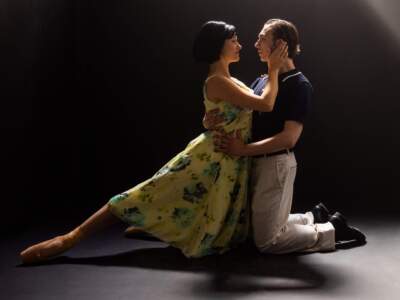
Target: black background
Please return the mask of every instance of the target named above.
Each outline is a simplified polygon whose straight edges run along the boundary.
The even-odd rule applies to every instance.
[[[400,15],[400,4],[394,0],[280,1],[232,0],[228,1],[140,0],[120,1],[22,0],[2,0],[0,4],[1,122],[2,217],[3,229],[18,228],[37,223],[49,223],[59,219],[82,219],[103,205],[110,197],[131,187],[153,174],[192,139],[202,132],[201,120],[204,112],[201,91],[207,68],[192,61],[191,49],[194,36],[204,22],[211,19],[222,20],[236,25],[242,46],[241,62],[231,67],[231,74],[249,84],[260,74],[266,72],[254,48],[256,37],[264,22],[273,17],[288,19],[296,24],[299,30],[303,52],[296,63],[313,84],[315,90],[313,112],[306,125],[297,155],[299,165],[294,204],[294,209],[304,209],[322,200],[331,208],[364,215],[400,212],[398,175],[400,144],[399,136],[400,100],[398,95],[400,58],[399,23],[394,17]],[[378,3],[385,15],[367,3]]]

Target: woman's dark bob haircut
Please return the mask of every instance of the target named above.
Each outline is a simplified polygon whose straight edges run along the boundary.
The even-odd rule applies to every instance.
[[[236,33],[236,28],[232,25],[226,23],[222,21],[209,21],[202,25],[200,32],[196,36],[193,47],[193,55],[196,61],[201,62],[205,62],[210,64],[216,61],[220,58],[220,54],[222,49],[224,45],[225,40],[232,38]]]

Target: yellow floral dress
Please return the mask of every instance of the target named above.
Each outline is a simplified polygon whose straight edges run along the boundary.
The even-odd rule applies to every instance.
[[[249,167],[249,159],[245,157],[234,157],[215,151],[211,132],[207,131],[190,142],[184,150],[173,158],[152,177],[127,191],[110,198],[109,205],[112,213],[127,223],[141,228],[145,231],[179,249],[188,257],[197,257],[217,253],[222,253],[242,242],[247,238],[249,227],[249,213],[247,197],[247,191]],[[251,111],[234,106],[229,103],[221,101],[217,103],[209,101],[204,93],[204,102],[206,111],[218,108],[224,120],[220,127],[227,133],[233,133],[239,129],[244,141],[249,141],[251,129]],[[237,80],[233,79],[241,88],[248,89],[244,84]]]

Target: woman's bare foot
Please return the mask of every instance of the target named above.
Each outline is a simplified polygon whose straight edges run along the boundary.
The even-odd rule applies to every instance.
[[[142,228],[134,226],[129,226],[129,227],[125,229],[124,234],[125,237],[129,238],[145,240],[154,241],[158,241],[160,240],[149,233],[143,230]]]
[[[71,248],[84,238],[85,238],[96,232],[119,221],[110,211],[108,202],[92,215],[79,226],[72,231],[68,233],[40,243],[30,247],[20,253],[21,260],[26,264],[44,261],[60,254]]]
[[[26,249],[19,254],[23,263],[28,264],[34,263],[41,262],[56,256],[70,249],[77,243],[82,239],[82,231],[78,228],[67,234],[60,236],[54,238],[34,245]]]
[[[143,229],[140,228],[135,226],[129,226],[129,227],[125,229],[124,233],[125,237],[134,237],[139,234],[139,235],[144,233]]]

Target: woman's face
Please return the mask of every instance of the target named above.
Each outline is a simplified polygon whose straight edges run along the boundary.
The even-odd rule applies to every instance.
[[[224,44],[220,57],[226,61],[230,63],[231,62],[236,62],[240,60],[240,54],[239,54],[242,47],[239,42],[236,34],[232,36],[232,38],[225,40]]]

